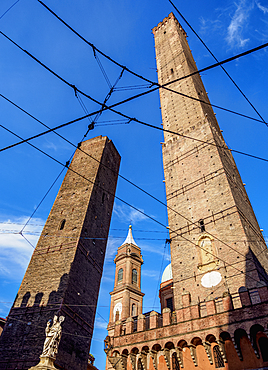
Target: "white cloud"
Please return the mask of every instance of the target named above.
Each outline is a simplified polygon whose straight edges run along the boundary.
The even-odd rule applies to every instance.
[[[26,217],[20,217],[22,218],[17,218],[5,220],[0,223],[0,277],[3,277],[14,280],[21,279],[26,269],[33,251],[33,247],[19,233],[26,222],[28,218]],[[26,227],[24,231],[26,237],[33,246],[35,246],[38,240],[38,235],[42,229],[43,220],[37,219],[32,219],[31,224]]]
[[[44,148],[50,149],[54,149],[52,150],[56,151],[58,150],[58,147],[51,141],[45,140],[47,141],[43,144]]]
[[[227,29],[227,35],[226,39],[228,43],[231,47],[244,47],[245,45],[249,40],[249,38],[243,38],[245,24],[249,16],[250,12],[253,8],[253,3],[248,3],[248,1],[246,0],[240,0],[240,2],[235,4],[236,8],[235,12]]]
[[[98,317],[95,318],[94,326],[95,330],[96,328],[101,329],[106,329],[108,324],[108,322],[104,321],[102,318]],[[98,315],[98,312],[97,313]]]
[[[159,271],[150,270],[146,270],[142,269],[142,277],[151,278],[155,280],[158,280],[159,278]]]
[[[117,251],[117,249],[121,244],[118,238],[109,237],[108,240],[106,249],[106,253],[105,257],[107,261],[110,261],[114,259]]]
[[[256,4],[259,9],[265,14],[268,13],[268,8],[261,5],[259,1],[258,3],[256,0]]]
[[[102,279],[103,281],[111,283],[114,283],[114,277],[113,276],[114,274],[110,276],[105,276],[107,275],[103,274]]]
[[[165,260],[170,260],[170,256],[169,252],[162,247],[158,248],[154,247],[156,246],[144,245],[140,246],[142,252],[145,251],[147,252],[156,254],[161,256],[165,256]]]
[[[148,218],[141,212],[145,212],[144,211],[143,209],[140,209],[141,213],[137,210],[125,205],[120,205],[116,203],[114,205],[114,213],[121,221],[131,223],[132,225],[136,224],[136,223],[144,220]]]
[[[205,18],[201,16],[200,19],[200,33],[204,34],[213,33],[217,31],[223,27],[222,22],[219,20],[221,19],[212,19],[214,20],[209,19],[205,19]]]

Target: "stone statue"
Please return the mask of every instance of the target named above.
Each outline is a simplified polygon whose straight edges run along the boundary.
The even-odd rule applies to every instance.
[[[199,262],[198,269],[203,272],[211,271],[217,267],[219,263],[219,261],[217,257],[217,252],[213,245],[213,242],[211,238],[208,234],[203,234],[199,239],[197,244],[199,247]]]
[[[210,239],[208,238],[204,238],[201,243],[202,253],[201,251],[202,259],[202,264],[206,264],[214,260],[215,258],[215,256],[213,254],[212,243]]]
[[[53,319],[53,321],[52,326],[50,321],[48,321],[45,331],[46,335],[46,337],[43,348],[43,353],[42,351],[41,357],[48,357],[54,359],[56,358],[56,355],[58,351],[58,348],[61,337],[62,332],[61,323],[64,321],[65,317],[63,316],[58,317],[56,314]]]

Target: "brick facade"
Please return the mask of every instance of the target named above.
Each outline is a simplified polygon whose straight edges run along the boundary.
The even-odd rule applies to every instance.
[[[138,316],[136,325],[131,317],[122,321],[110,323],[108,329],[111,344],[106,348],[107,358],[107,370],[176,370],[209,369],[222,368],[230,370],[255,369],[268,369],[267,307],[268,299],[267,283],[268,259],[267,248],[231,152],[226,146],[187,42],[186,34],[174,16],[172,13],[153,29],[159,83],[176,92],[161,88],[160,95],[164,133],[162,146],[171,248],[172,279],[161,283],[160,292],[162,313],[152,312]],[[167,306],[167,299],[174,297],[173,313]]]
[[[179,80],[168,86],[182,95],[160,88],[160,95],[163,123],[163,128],[175,133],[164,132],[165,141],[162,146],[171,243],[171,257],[174,289],[175,307],[180,308],[182,294],[186,291],[191,293],[192,304],[205,300],[214,291],[203,286],[201,279],[208,271],[218,271],[221,281],[216,293],[219,297],[226,291],[237,293],[240,287],[255,288],[261,280],[267,283],[268,260],[267,248],[232,155],[225,143],[199,74],[197,73],[188,78],[180,79],[197,71],[195,63],[187,42],[185,32],[172,14],[152,30],[154,34],[159,83],[163,85],[174,80]],[[196,99],[196,101],[184,96],[188,95]],[[189,136],[185,137],[176,135],[176,133]],[[201,230],[200,220],[204,222]],[[202,141],[194,141],[191,137]],[[202,103],[201,100],[209,104]]]
[[[267,336],[268,310],[268,294],[267,287],[258,288],[257,294],[259,298],[258,304],[253,298],[256,292],[247,292],[248,298],[248,304],[244,306],[242,296],[227,296],[208,301],[201,305],[187,305],[186,299],[185,306],[175,311],[173,316],[168,308],[163,309],[162,314],[152,311],[149,316],[147,325],[140,325],[139,323],[148,319],[143,315],[138,316],[138,326],[134,327],[132,318],[112,324],[107,328],[111,339],[111,346],[107,353],[107,370],[131,370],[139,368],[138,363],[141,358],[142,366],[139,370],[177,370],[181,369],[190,370],[204,370],[217,368],[213,348],[218,345],[220,353],[220,358],[223,362],[222,368],[227,370],[268,369],[268,340]],[[175,353],[179,363],[177,368],[172,365],[172,357]],[[258,338],[263,337],[266,343],[260,345]],[[126,331],[126,326],[131,329]]]
[[[38,363],[45,337],[46,322],[58,312],[65,316],[63,331],[56,362],[60,366],[65,369],[87,369],[88,355],[93,329],[97,301],[115,192],[120,161],[120,157],[112,142],[108,138],[100,136],[81,143],[80,150],[77,149],[54,203],[28,267],[0,339],[0,369],[26,369]]]

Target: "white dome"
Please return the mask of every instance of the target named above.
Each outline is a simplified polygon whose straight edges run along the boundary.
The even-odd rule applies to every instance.
[[[162,283],[169,280],[173,278],[172,273],[171,263],[168,265],[167,265],[164,271],[162,276],[161,283]]]

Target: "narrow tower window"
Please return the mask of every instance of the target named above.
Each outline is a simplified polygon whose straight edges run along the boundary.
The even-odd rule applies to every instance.
[[[137,311],[136,306],[133,302],[132,307],[132,316],[136,316],[137,315]]]
[[[59,230],[63,230],[65,225],[66,220],[64,219],[63,219],[60,224]]]
[[[200,232],[204,232],[205,230],[205,226],[204,221],[205,220],[201,219],[199,221]]]
[[[123,278],[123,268],[120,268],[118,272],[118,283],[122,282]]]
[[[118,310],[117,309],[115,316],[115,321],[118,321],[120,317],[120,314]]]
[[[213,348],[213,354],[214,358],[215,368],[220,368],[224,367],[224,362],[218,345],[215,345]]]
[[[172,313],[173,310],[173,298],[171,297],[169,298],[167,298],[166,301],[166,306],[168,309],[169,307]]]
[[[132,271],[132,284],[137,284],[137,271],[138,270],[134,269]]]

